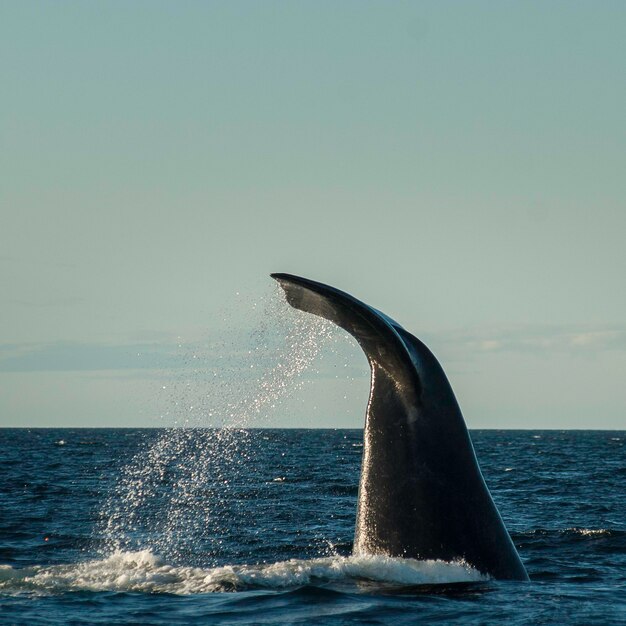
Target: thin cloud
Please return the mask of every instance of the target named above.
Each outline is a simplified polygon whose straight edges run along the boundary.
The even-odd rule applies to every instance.
[[[472,329],[431,335],[433,341],[446,348],[472,352],[569,353],[591,354],[601,352],[626,350],[626,328],[615,326],[600,327],[596,326],[559,327],[537,326],[490,329]]]
[[[244,334],[228,333],[226,338],[191,342],[180,339],[164,341],[140,341],[121,342],[113,344],[63,341],[37,344],[0,344],[0,372],[84,371],[89,372],[136,370],[166,370],[183,369],[205,373],[214,370],[238,372],[242,374],[249,369],[251,377],[264,367],[269,367],[278,354],[278,347],[269,342],[261,344],[255,343],[254,339]]]
[[[0,346],[0,372],[66,371],[112,370],[154,368],[166,360],[169,352],[167,347],[141,344],[127,345],[110,345],[69,342],[57,342],[44,344],[7,344]]]
[[[59,342],[35,344],[0,344],[0,372],[75,371],[104,371],[185,369],[206,372],[213,369],[238,371],[240,375],[249,367],[251,376],[257,375],[260,369],[271,366],[277,355],[278,347],[265,338],[261,344],[247,333],[230,333],[216,339],[191,342],[182,340],[121,342],[113,344],[77,342]],[[536,327],[488,329],[470,329],[429,334],[422,338],[438,352],[445,351],[448,359],[469,362],[473,355],[489,353],[568,354],[590,355],[605,352],[626,350],[626,327]],[[328,370],[329,365],[324,354],[336,369],[337,364],[329,354],[333,350],[322,346],[320,367],[309,372],[308,377],[336,375]],[[346,360],[340,367],[340,376],[359,376],[368,368]]]

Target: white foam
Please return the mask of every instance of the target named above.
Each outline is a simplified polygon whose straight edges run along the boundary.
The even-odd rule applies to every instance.
[[[357,592],[359,580],[401,585],[416,585],[483,581],[488,579],[483,575],[463,562],[422,561],[376,556],[346,557],[333,556],[308,560],[292,560],[260,565],[229,565],[213,568],[174,566],[168,564],[148,550],[134,552],[116,552],[104,559],[73,564],[50,566],[34,566],[20,569],[0,565],[0,592],[12,594],[21,593],[52,594],[71,591],[102,591],[191,594],[257,589],[279,590],[310,584],[337,583],[354,584]]]

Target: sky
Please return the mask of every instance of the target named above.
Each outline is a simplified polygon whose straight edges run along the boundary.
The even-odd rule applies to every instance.
[[[337,286],[390,315],[434,350],[449,377],[470,428],[626,428],[626,250],[626,80],[626,5],[622,2],[367,2],[237,2],[35,2],[20,0],[0,3],[0,426],[157,426],[188,423],[207,425],[237,404],[233,399],[258,398],[260,379],[289,389],[284,399],[269,397],[248,425],[361,428],[368,389],[368,365],[357,347],[338,333],[323,341],[326,330],[287,311],[269,274],[285,271]],[[280,359],[295,375],[283,386],[277,369]],[[299,370],[300,356],[312,364]]]

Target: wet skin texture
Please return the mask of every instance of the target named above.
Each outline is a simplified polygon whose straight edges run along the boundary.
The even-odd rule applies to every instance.
[[[364,351],[371,368],[371,391],[366,413],[363,454],[353,552],[357,555],[376,554],[419,559],[464,560],[475,568],[496,579],[528,580],[527,574],[483,479],[463,417],[449,382],[436,358],[423,343],[385,315],[343,292],[330,286],[288,274],[272,274],[282,287],[290,306],[329,319],[352,335]]]

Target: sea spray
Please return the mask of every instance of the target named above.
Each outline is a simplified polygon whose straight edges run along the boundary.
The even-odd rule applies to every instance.
[[[104,502],[97,534],[104,539],[105,553],[148,548],[176,562],[186,562],[201,546],[207,562],[215,561],[223,553],[233,554],[232,537],[243,543],[258,541],[256,519],[242,517],[241,499],[250,496],[246,492],[251,467],[249,460],[254,451],[248,428],[269,417],[279,403],[305,383],[303,374],[315,360],[321,348],[335,334],[335,327],[319,318],[301,314],[288,307],[276,290],[276,295],[259,306],[253,302],[249,308],[260,320],[250,333],[225,332],[230,341],[180,343],[180,365],[162,386],[166,400],[163,418],[178,426],[162,432],[156,439],[148,437],[145,443],[121,470]]]

